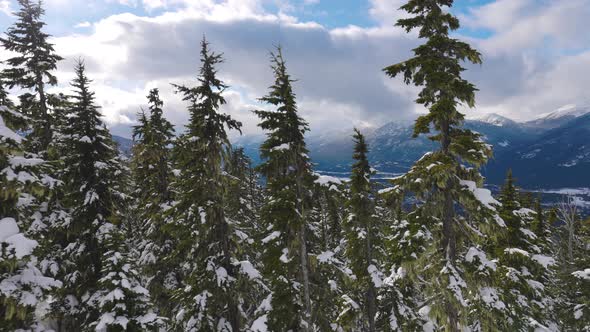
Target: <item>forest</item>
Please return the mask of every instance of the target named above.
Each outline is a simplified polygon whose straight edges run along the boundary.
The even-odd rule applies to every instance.
[[[590,331],[590,219],[584,219],[572,198],[547,206],[535,195],[520,189],[509,169],[498,195],[486,188],[480,169],[494,154],[481,135],[464,127],[460,104],[475,108],[477,87],[463,77],[465,63],[486,65],[478,51],[451,34],[460,27],[458,18],[447,11],[453,0],[408,0],[402,8],[408,15],[391,24],[419,33],[421,44],[412,51],[413,57],[382,69],[386,76],[420,88],[415,101],[429,110],[414,123],[414,136],[427,135],[439,148],[419,158],[407,172],[391,180],[384,188],[371,179],[375,172],[368,157],[370,147],[361,130],[351,131],[350,178],[345,180],[317,174],[304,142],[310,126],[298,113],[297,99],[288,67],[289,54],[278,45],[270,53],[268,69],[275,77],[259,101],[266,106],[251,113],[267,136],[260,148],[261,164],[254,165],[242,149],[231,144],[228,133],[239,132],[243,124],[221,111],[228,86],[220,79],[219,66],[232,55],[215,52],[215,41],[202,37],[200,54],[195,56],[195,76],[191,85],[173,84],[191,119],[180,129],[165,118],[166,101],[161,99],[158,89],[151,90],[134,126],[132,156],[123,156],[104,122],[83,59],[78,59],[69,93],[49,93],[58,83],[54,72],[63,58],[56,53],[45,30],[43,3],[33,0],[20,0],[15,22],[0,39],[1,46],[12,55],[2,61],[0,84],[0,331],[305,331]]]

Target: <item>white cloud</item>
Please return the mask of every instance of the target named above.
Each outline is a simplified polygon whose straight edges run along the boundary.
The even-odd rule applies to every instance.
[[[0,3],[0,12],[6,15],[11,16],[12,16],[12,10],[10,6],[10,0],[1,0]]]
[[[233,87],[226,95],[229,104],[223,109],[244,123],[246,133],[256,132],[258,119],[249,112],[256,104],[255,99],[266,93],[272,78],[268,63],[268,50],[278,42],[284,46],[289,72],[298,80],[294,86],[302,113],[314,129],[350,127],[354,125],[378,125],[388,121],[406,118],[424,110],[413,102],[419,89],[403,84],[402,79],[389,79],[380,71],[383,67],[410,57],[412,48],[417,44],[416,36],[392,25],[405,14],[396,10],[404,1],[371,0],[370,14],[378,24],[372,27],[351,26],[334,29],[329,29],[315,22],[302,22],[285,12],[271,13],[264,10],[263,0],[143,0],[142,5],[149,10],[163,7],[166,11],[153,17],[136,15],[128,13],[113,15],[92,23],[88,33],[77,33],[53,39],[58,53],[67,58],[60,66],[58,76],[63,85],[72,77],[73,59],[81,55],[86,59],[89,75],[96,81],[97,97],[110,124],[114,126],[128,124],[145,100],[149,88],[159,86],[166,105],[166,115],[181,128],[188,118],[184,105],[171,89],[170,82],[192,82],[198,66],[198,42],[205,33],[215,50],[225,53],[226,60],[218,72]],[[467,27],[487,29],[496,32],[492,37],[485,39],[466,38],[484,53],[483,66],[469,66],[465,76],[478,85],[478,112],[495,112],[515,118],[526,119],[569,103],[575,103],[587,95],[590,55],[579,50],[565,55],[559,52],[590,44],[590,35],[584,33],[585,21],[590,14],[589,0],[573,0],[543,3],[533,0],[497,0],[491,4],[470,10],[462,20]]]
[[[91,23],[87,21],[83,21],[85,22],[81,22],[75,25],[75,28],[86,28],[91,26]]]

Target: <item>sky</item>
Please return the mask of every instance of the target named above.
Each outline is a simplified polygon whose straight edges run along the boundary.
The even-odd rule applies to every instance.
[[[353,127],[377,127],[387,122],[411,119],[425,110],[413,103],[420,88],[405,85],[401,78],[392,79],[383,74],[382,68],[411,57],[413,48],[421,43],[416,33],[407,33],[393,24],[405,15],[399,8],[405,0],[44,0],[46,28],[57,52],[66,59],[59,64],[57,74],[60,84],[51,91],[68,93],[75,60],[83,57],[105,119],[114,134],[129,137],[138,111],[146,106],[148,90],[158,87],[165,104],[165,114],[181,132],[189,116],[180,95],[175,94],[171,83],[195,84],[199,61],[199,43],[204,34],[215,51],[224,53],[225,61],[219,68],[220,77],[231,87],[226,92],[227,103],[222,109],[244,123],[244,135],[261,133],[251,110],[268,107],[256,101],[267,92],[273,80],[268,55],[275,45],[282,45],[290,74],[296,79],[294,86],[301,115],[309,122],[313,132],[347,131]],[[457,0],[449,10],[460,18],[462,26],[453,36],[470,43],[483,54],[483,65],[466,65],[465,77],[478,86],[475,109],[462,109],[470,118],[493,112],[523,122],[568,104],[587,104],[590,100],[590,35],[587,28],[590,15],[590,0]],[[13,11],[18,9],[17,0],[0,0],[0,31],[5,31],[14,21]],[[10,55],[0,48],[0,61]]]

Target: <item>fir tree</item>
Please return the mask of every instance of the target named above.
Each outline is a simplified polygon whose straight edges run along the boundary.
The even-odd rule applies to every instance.
[[[34,314],[36,305],[46,298],[48,291],[53,288],[62,286],[59,282],[43,275],[39,269],[34,250],[38,247],[38,242],[25,235],[31,225],[32,210],[37,209],[34,205],[34,195],[44,193],[42,182],[29,167],[42,163],[42,160],[24,157],[22,147],[23,138],[14,131],[25,128],[27,119],[13,109],[14,105],[9,99],[0,80],[0,330],[10,331],[19,329],[40,328],[35,319]]]
[[[99,281],[103,276],[103,265],[102,256],[107,250],[105,240],[115,224],[121,224],[119,209],[120,205],[125,199],[124,194],[118,191],[121,169],[117,155],[117,150],[109,132],[104,125],[98,108],[94,103],[94,94],[90,89],[90,82],[85,73],[85,67],[81,61],[76,66],[76,77],[72,83],[73,91],[71,107],[68,111],[68,125],[63,138],[67,148],[63,156],[65,168],[63,178],[66,188],[66,203],[71,212],[71,220],[63,224],[62,237],[58,239],[62,249],[61,255],[67,259],[60,266],[60,276],[65,285],[56,296],[54,304],[54,314],[63,329],[79,329],[87,326],[99,317],[100,313],[89,300],[93,294],[99,290]]]
[[[140,230],[143,235],[142,241],[138,243],[141,251],[138,264],[142,266],[142,273],[149,280],[148,289],[161,314],[167,317],[171,316],[170,291],[166,280],[175,280],[174,272],[170,265],[165,262],[167,255],[171,252],[173,244],[168,233],[164,231],[165,217],[162,212],[170,209],[173,196],[170,184],[173,176],[172,171],[170,146],[173,142],[174,132],[172,124],[163,117],[163,105],[157,89],[153,89],[148,94],[149,110],[148,116],[142,111],[139,117],[139,125],[134,127],[133,137],[135,142],[133,149],[132,167],[135,186],[136,210],[139,220],[139,224],[136,230]]]
[[[352,281],[350,297],[354,300],[362,311],[357,313],[359,318],[352,320],[356,323],[353,326],[355,330],[376,331],[375,320],[377,313],[377,287],[381,286],[379,251],[379,242],[380,232],[375,213],[375,202],[372,196],[370,178],[372,171],[367,158],[368,148],[365,138],[356,128],[354,137],[355,143],[353,158],[355,162],[352,167],[350,191],[350,197],[347,203],[348,214],[344,223],[346,243],[346,258],[355,277]]]
[[[105,252],[102,257],[102,273],[97,285],[97,290],[87,301],[88,305],[101,314],[96,321],[90,322],[89,327],[97,331],[136,331],[157,330],[157,327],[163,325],[163,319],[153,312],[153,306],[150,300],[149,293],[140,283],[138,274],[125,251],[120,250],[125,248],[122,234],[114,224],[107,234],[104,240]]]
[[[190,119],[186,133],[179,139],[175,148],[175,161],[180,173],[175,189],[179,194],[172,213],[174,218],[172,228],[179,240],[171,259],[181,260],[184,288],[179,289],[175,295],[179,305],[179,311],[176,316],[179,328],[185,331],[239,331],[245,320],[240,311],[240,305],[244,298],[243,290],[238,287],[243,279],[237,264],[243,260],[240,254],[238,228],[226,216],[226,193],[229,177],[222,169],[229,160],[230,145],[225,128],[239,130],[242,124],[233,119],[229,115],[219,112],[219,108],[226,103],[222,93],[227,87],[218,77],[216,68],[223,60],[222,55],[211,52],[208,43],[204,37],[201,46],[201,66],[198,79],[199,85],[192,87],[176,85],[177,90],[189,104]]]
[[[498,293],[487,292],[489,297],[498,297],[494,310],[505,319],[499,320],[492,315],[486,325],[501,330],[528,331],[538,328],[554,327],[553,314],[553,300],[549,290],[553,279],[552,266],[556,261],[549,256],[547,238],[544,234],[538,235],[531,231],[536,215],[535,211],[522,206],[530,201],[526,197],[524,202],[518,201],[522,196],[516,187],[510,170],[500,193],[499,200],[501,204],[498,208],[500,216],[506,225],[505,231],[489,238],[498,259],[494,264],[496,266],[495,283]]]
[[[303,134],[309,130],[306,122],[298,115],[295,97],[292,87],[292,80],[287,71],[280,46],[275,53],[271,53],[271,60],[275,81],[267,95],[259,99],[277,108],[271,111],[261,110],[255,111],[261,120],[260,127],[268,132],[267,138],[260,148],[263,161],[258,168],[267,181],[266,198],[261,213],[261,220],[267,233],[262,240],[265,247],[263,253],[264,274],[271,292],[270,311],[265,317],[269,329],[280,331],[295,330],[312,331],[311,313],[310,276],[306,232],[308,216],[311,211],[311,190],[314,180]]]
[[[554,250],[558,253],[557,258],[556,272],[557,276],[553,290],[557,297],[556,313],[560,320],[562,331],[590,331],[590,292],[588,291],[590,284],[590,220],[582,221],[579,215],[578,207],[571,196],[559,204],[558,211],[560,225],[557,229],[557,238]]]
[[[426,155],[416,162],[410,171],[394,181],[404,191],[411,192],[423,202],[416,209],[416,222],[427,227],[434,241],[420,253],[414,265],[415,279],[427,305],[420,310],[427,313],[433,324],[454,332],[469,324],[469,296],[481,297],[486,285],[480,283],[485,280],[477,277],[477,270],[473,271],[466,268],[472,263],[466,255],[470,249],[477,250],[477,244],[472,240],[477,238],[477,228],[495,223],[493,201],[489,191],[479,188],[483,180],[478,171],[478,167],[484,164],[491,154],[491,148],[482,141],[480,135],[461,127],[465,116],[458,111],[458,104],[474,107],[476,86],[462,78],[462,62],[482,63],[480,53],[467,44],[449,36],[450,32],[459,29],[459,20],[444,8],[453,5],[453,0],[436,0],[430,1],[410,0],[400,8],[410,13],[410,17],[398,20],[397,24],[408,32],[417,28],[419,37],[426,41],[414,49],[414,57],[383,69],[391,78],[402,74],[406,83],[422,87],[416,101],[430,111],[417,119],[414,128],[414,136],[436,132],[430,139],[440,143],[440,149]],[[421,229],[413,225],[414,232]],[[466,168],[466,163],[475,166]],[[504,223],[498,221],[499,228]]]
[[[54,52],[53,45],[48,42],[50,35],[43,32],[44,23],[41,19],[44,13],[41,2],[37,2],[30,0],[18,0],[21,9],[15,13],[17,20],[13,26],[9,27],[5,37],[0,37],[0,42],[6,50],[18,53],[4,62],[9,66],[0,75],[6,80],[7,85],[11,88],[16,86],[25,89],[33,89],[38,100],[30,100],[29,106],[21,110],[33,119],[33,152],[45,151],[52,138],[51,128],[52,118],[49,108],[46,90],[46,85],[52,86],[57,84],[57,78],[50,72],[56,69],[56,65],[62,58]]]

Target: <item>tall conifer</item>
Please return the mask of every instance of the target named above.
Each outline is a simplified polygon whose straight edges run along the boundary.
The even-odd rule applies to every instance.
[[[241,123],[233,119],[230,115],[220,112],[220,107],[226,103],[222,93],[227,87],[218,77],[217,66],[223,62],[222,54],[213,53],[204,37],[201,43],[201,66],[198,78],[198,85],[193,87],[174,85],[189,105],[190,119],[186,134],[179,138],[175,151],[176,166],[181,172],[174,188],[179,193],[173,212],[173,231],[178,240],[175,250],[171,255],[171,260],[179,260],[182,267],[182,281],[184,286],[175,293],[180,305],[176,318],[180,329],[187,331],[239,331],[245,320],[240,311],[240,305],[244,297],[238,286],[243,278],[238,265],[243,261],[239,249],[240,238],[236,232],[236,226],[229,221],[226,215],[226,191],[228,187],[229,176],[224,171],[224,165],[229,162],[230,145],[226,130],[240,130]]]
[[[271,85],[269,93],[259,100],[277,108],[271,111],[259,110],[255,111],[261,120],[260,127],[267,132],[267,138],[260,148],[262,162],[258,168],[267,181],[267,193],[264,206],[261,211],[261,220],[267,233],[262,240],[264,246],[263,253],[264,271],[271,292],[270,311],[266,318],[269,329],[282,331],[293,330],[312,331],[311,312],[310,276],[306,233],[308,216],[311,211],[311,189],[313,185],[313,176],[304,138],[304,134],[309,130],[306,122],[298,115],[295,97],[292,87],[293,81],[287,71],[281,48],[279,46],[276,51],[271,53],[271,65],[276,81]]]
[[[26,105],[21,105],[21,111],[32,118],[33,122],[32,152],[38,153],[47,149],[52,137],[51,127],[52,117],[49,107],[46,85],[52,86],[57,84],[57,79],[51,72],[56,69],[57,64],[62,58],[56,54],[52,44],[47,41],[51,36],[42,31],[45,24],[41,19],[44,14],[41,1],[36,2],[32,0],[18,0],[21,9],[15,13],[17,20],[8,30],[5,37],[0,37],[0,42],[6,50],[16,52],[15,56],[5,61],[8,67],[1,74],[10,88],[17,86],[24,89],[33,89],[35,98]]]
[[[470,296],[479,296],[482,285],[465,267],[468,262],[466,254],[470,248],[476,249],[477,227],[495,222],[493,205],[494,201],[488,191],[480,188],[483,180],[476,169],[486,162],[491,153],[490,146],[481,141],[480,135],[461,127],[465,116],[457,110],[460,103],[471,107],[475,105],[475,86],[462,78],[462,62],[482,63],[480,54],[466,43],[450,37],[450,32],[459,29],[459,20],[446,9],[453,4],[452,0],[410,0],[400,8],[410,13],[410,17],[398,20],[397,25],[408,32],[417,28],[418,36],[425,41],[413,50],[414,57],[384,69],[385,73],[392,77],[403,75],[405,83],[422,87],[416,102],[427,108],[429,112],[417,119],[414,128],[414,136],[436,132],[429,139],[440,143],[440,149],[426,155],[416,162],[410,171],[393,182],[413,193],[423,202],[416,210],[421,219],[414,221],[427,226],[435,239],[417,258],[416,279],[428,305],[420,311],[427,313],[433,324],[455,332],[468,325]],[[466,164],[476,166],[469,169]]]

